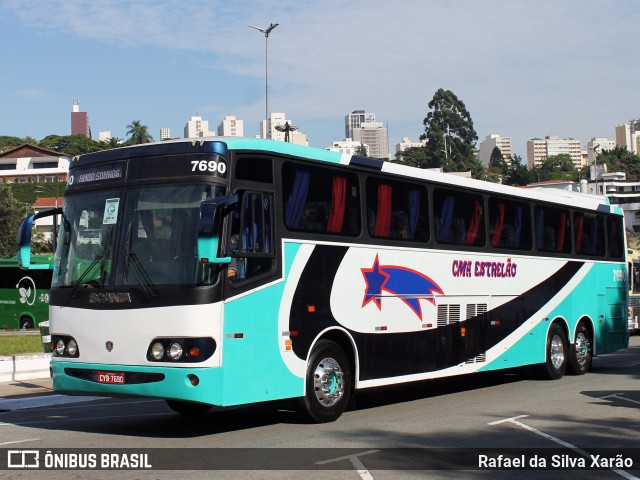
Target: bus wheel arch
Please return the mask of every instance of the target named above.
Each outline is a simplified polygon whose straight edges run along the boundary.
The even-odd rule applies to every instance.
[[[354,386],[355,358],[353,354],[354,350],[349,338],[345,333],[338,330],[332,330],[321,335],[314,344],[309,355],[305,377],[305,395],[298,400],[300,413],[306,420],[317,423],[323,423],[335,421],[342,414],[349,404]]]
[[[570,346],[570,358],[567,367],[569,373],[575,375],[584,375],[591,367],[591,363],[593,358],[594,346],[594,329],[590,318],[581,318],[576,326],[575,333]]]
[[[567,368],[569,361],[568,329],[564,319],[556,319],[551,324],[548,330],[545,345],[545,361],[537,366],[538,377],[542,379],[555,380],[562,378]]]

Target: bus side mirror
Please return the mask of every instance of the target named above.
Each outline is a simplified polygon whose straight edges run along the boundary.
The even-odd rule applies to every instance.
[[[219,248],[220,238],[220,233],[222,222],[222,211],[224,207],[237,203],[238,199],[237,195],[231,195],[207,200],[201,202],[198,229],[198,256],[201,262],[216,263],[231,263],[231,257],[217,257]]]
[[[61,214],[62,212],[62,208],[56,208],[54,209],[47,210],[34,215],[30,215],[24,218],[19,225],[16,237],[16,241],[18,245],[17,259],[19,268],[32,270],[39,269],[47,269],[52,268],[46,264],[31,264],[31,250],[32,230],[34,221],[40,218],[44,218],[49,216]]]

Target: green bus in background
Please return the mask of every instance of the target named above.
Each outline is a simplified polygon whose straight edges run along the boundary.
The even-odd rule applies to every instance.
[[[37,267],[33,270],[24,270],[19,268],[16,257],[9,259],[0,259],[0,329],[28,329],[37,327],[39,323],[49,319],[49,298],[53,269],[53,255],[33,255],[30,262]]]

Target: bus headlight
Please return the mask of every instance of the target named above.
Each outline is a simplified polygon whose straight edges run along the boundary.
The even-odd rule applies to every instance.
[[[174,360],[179,360],[182,356],[183,350],[182,346],[179,343],[175,342],[170,345],[168,354],[171,359]]]
[[[77,352],[77,344],[75,340],[74,339],[70,339],[67,345],[67,353],[71,356],[75,356]]]
[[[65,344],[63,339],[61,337],[56,343],[55,351],[58,356],[63,356],[65,351]]]
[[[175,338],[154,338],[147,349],[147,360],[151,362],[169,362],[192,363],[203,362],[212,356],[216,349],[216,343],[214,339],[210,337],[203,337]]]
[[[76,341],[73,337],[65,335],[52,335],[51,338],[52,352],[52,356],[56,357],[79,358],[79,347]]]
[[[163,357],[165,352],[165,349],[162,343],[158,342],[156,342],[151,346],[151,350],[150,353],[154,360],[160,361]]]

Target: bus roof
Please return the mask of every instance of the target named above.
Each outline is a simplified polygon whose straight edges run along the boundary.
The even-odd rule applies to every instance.
[[[126,159],[134,157],[206,152],[224,154],[229,150],[238,150],[277,153],[313,160],[369,169],[406,177],[421,179],[450,186],[456,186],[531,200],[535,200],[600,211],[607,213],[620,212],[616,207],[611,206],[605,197],[549,188],[520,188],[457,176],[433,170],[422,169],[397,163],[351,155],[279,141],[253,138],[235,137],[204,137],[172,140],[99,151],[72,158],[71,167]]]

